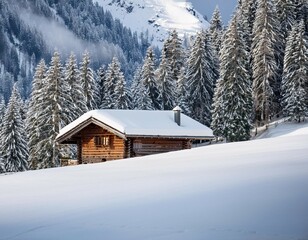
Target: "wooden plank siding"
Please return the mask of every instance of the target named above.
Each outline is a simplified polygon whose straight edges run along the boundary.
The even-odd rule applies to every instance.
[[[121,159],[125,157],[125,140],[121,138],[94,124],[91,124],[82,130],[78,134],[81,139],[81,163],[95,163],[107,161],[112,160]],[[103,145],[97,146],[95,143],[95,136],[102,137],[109,137],[109,145],[104,147]]]
[[[132,140],[133,144],[132,145],[132,156],[142,156],[154,154],[180,150],[185,149],[189,149],[191,145],[189,140],[178,139],[152,138],[137,138],[139,139],[134,139]]]
[[[152,137],[127,137],[127,140],[124,139],[105,129],[93,123],[90,124],[71,137],[71,141],[74,141],[78,147],[77,155],[79,164],[96,163],[112,160],[141,156],[180,150],[185,149],[191,149],[191,141],[188,139],[164,138]],[[106,146],[102,145],[97,145],[95,142],[95,137],[108,137],[110,143]]]

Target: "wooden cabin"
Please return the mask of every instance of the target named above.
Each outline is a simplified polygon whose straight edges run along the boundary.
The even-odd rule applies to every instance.
[[[174,111],[158,111],[136,110],[94,110],[87,113],[62,129],[56,139],[59,144],[76,144],[78,147],[78,164],[105,162],[106,161],[154,154],[191,148],[191,142],[198,139],[205,140],[209,140],[213,138],[213,133],[209,128],[181,113],[179,108],[175,108]]]

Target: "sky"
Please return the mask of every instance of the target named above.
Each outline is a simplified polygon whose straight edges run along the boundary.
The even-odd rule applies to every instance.
[[[193,5],[197,11],[204,15],[208,16],[208,20],[210,20],[212,16],[212,14],[216,6],[217,5],[218,5],[221,13],[224,24],[227,25],[230,19],[230,17],[232,13],[235,8],[237,1],[238,0],[189,0]]]

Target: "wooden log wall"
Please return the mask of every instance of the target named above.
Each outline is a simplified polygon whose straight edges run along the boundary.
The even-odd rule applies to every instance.
[[[78,163],[97,163],[106,161],[126,158],[138,156],[142,156],[173,151],[191,148],[191,144],[190,140],[184,139],[177,139],[155,138],[130,138],[125,140],[106,130],[94,124],[90,124],[75,136],[79,139],[78,143]],[[109,145],[105,146],[101,145],[99,146],[95,144],[95,138],[96,136],[109,138]]]
[[[81,147],[81,155],[82,163],[95,163],[102,162],[110,160],[121,159],[125,157],[125,140],[121,138],[94,124],[90,124],[89,126],[85,128],[80,132],[80,136],[82,140]],[[104,137],[109,137],[109,145],[104,147],[103,145],[97,146],[95,143],[95,136]]]
[[[133,139],[132,150],[132,156],[142,156],[154,154],[180,150],[184,149],[188,149],[191,147],[190,142],[189,140],[177,139],[171,139],[149,138],[139,138],[137,139]]]

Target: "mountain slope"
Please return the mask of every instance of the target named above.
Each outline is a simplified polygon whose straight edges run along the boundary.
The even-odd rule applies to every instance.
[[[102,64],[106,65],[110,63],[113,56],[117,56],[121,63],[127,82],[131,80],[135,70],[142,61],[151,40],[150,36],[155,36],[152,43],[161,46],[163,40],[168,36],[167,32],[172,29],[177,29],[181,35],[191,35],[202,28],[207,27],[207,24],[200,14],[194,10],[190,2],[175,0],[139,0],[135,1],[113,0],[86,0],[82,1],[68,0],[22,0],[16,1],[0,0],[0,94],[8,101],[14,81],[19,81],[19,85],[23,99],[29,95],[31,88],[31,82],[35,67],[42,57],[48,63],[54,50],[60,51],[63,63],[73,50],[80,62],[83,51],[88,50],[92,58],[92,67],[97,70]]]
[[[100,6],[95,4],[90,0],[79,1],[71,0],[22,0],[16,1],[0,0],[0,93],[8,100],[14,81],[19,81],[23,97],[28,97],[31,88],[30,84],[32,79],[34,69],[38,62],[42,58],[49,62],[51,56],[55,50],[59,51],[62,57],[63,62],[73,50],[77,56],[80,62],[82,53],[87,50],[91,53],[92,65],[96,70],[102,64],[107,65],[115,55],[121,62],[127,78],[131,79],[135,68],[142,60],[148,44],[139,40],[137,34],[132,32],[129,28],[123,26],[119,20],[114,20],[110,12],[106,11]]]
[[[184,35],[189,36],[193,35],[198,31],[209,26],[208,22],[204,20],[203,16],[194,9],[191,3],[184,0],[133,0],[135,1],[127,0],[94,0],[112,13],[114,17],[119,19],[126,26],[139,33],[148,31],[150,38],[153,36],[152,43],[155,45],[161,46],[162,41],[167,37],[169,31],[175,29],[178,31],[179,35],[183,37]]]
[[[45,240],[66,239],[85,240],[104,239],[108,240],[117,239],[137,240],[150,239],[183,240],[192,239],[251,240],[255,239],[274,240],[307,239],[308,233],[308,193],[307,189],[308,175],[308,123],[296,125],[286,123],[270,130],[272,135],[277,137],[244,142],[215,145],[182,151],[139,158],[96,164],[26,172],[6,175],[0,175],[1,196],[0,201],[0,239],[31,240]]]

